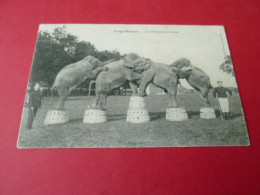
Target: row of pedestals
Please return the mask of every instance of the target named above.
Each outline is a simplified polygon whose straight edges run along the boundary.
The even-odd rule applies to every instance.
[[[145,107],[145,101],[143,97],[137,96],[132,96],[131,98],[130,96],[129,107],[127,113],[126,121],[132,123],[145,123],[150,121],[149,113],[148,112]],[[45,119],[44,124],[48,125],[53,124],[58,124],[67,123],[69,120],[69,115],[68,111],[60,110],[50,110],[52,111],[48,111]],[[83,123],[100,123],[107,122],[106,112],[104,110],[96,109],[86,109],[84,114]],[[188,120],[188,116],[186,111],[185,108],[167,108],[166,111],[166,120],[171,121],[184,121]],[[216,118],[215,111],[213,108],[209,107],[205,107],[200,109],[200,118],[205,119],[212,119]]]

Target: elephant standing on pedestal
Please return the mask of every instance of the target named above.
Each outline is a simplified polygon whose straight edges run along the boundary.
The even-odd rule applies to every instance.
[[[210,80],[209,76],[200,69],[191,65],[191,62],[186,58],[180,58],[169,66],[172,70],[175,74],[176,73],[179,79],[186,79],[189,84],[197,91],[200,92],[202,100],[203,100],[204,104],[204,106],[210,106],[210,103],[208,98],[208,94],[210,89],[213,88],[210,82]]]
[[[109,69],[107,71],[101,72],[98,76],[96,80],[96,97],[92,105],[92,108],[103,109],[105,109],[106,105],[106,100],[109,92],[113,89],[122,86],[125,82],[129,81],[130,86],[134,95],[138,95],[138,87],[139,83],[138,82],[142,79],[142,75],[139,73],[135,72],[130,68],[128,66],[131,62],[141,57],[136,54],[132,53],[131,53],[129,54],[128,54],[121,60],[110,63],[105,66]]]
[[[75,63],[66,66],[58,73],[56,77],[53,85],[51,89],[51,91],[56,88],[58,92],[60,98],[56,108],[60,110],[64,109],[64,105],[65,101],[72,89],[73,89],[82,83],[88,78],[91,79],[95,79],[101,71],[107,71],[107,67],[103,66],[109,63],[114,61],[114,59],[103,62],[99,61],[99,60],[92,56],[88,56],[83,59]]]
[[[130,68],[135,72],[141,73],[142,74],[142,78],[140,82],[139,91],[139,95],[141,96],[145,96],[145,91],[148,85],[151,83],[156,86],[164,90],[167,95],[168,95],[169,99],[169,107],[174,107],[174,108],[178,107],[177,98],[176,100],[177,91],[177,87],[179,83],[177,75],[166,65],[161,63],[153,62],[152,60],[144,58],[139,58],[126,66]]]

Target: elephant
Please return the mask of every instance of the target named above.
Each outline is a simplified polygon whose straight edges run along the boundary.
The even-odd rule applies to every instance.
[[[73,89],[82,83],[88,78],[92,80],[96,78],[100,72],[105,71],[107,70],[107,66],[106,68],[105,65],[116,60],[112,59],[105,62],[101,62],[101,61],[92,56],[88,56],[83,59],[75,63],[67,65],[61,70],[59,72],[56,77],[53,85],[51,89],[52,95],[53,97],[53,90],[56,88],[58,92],[60,98],[56,108],[59,110],[63,110],[66,99],[71,91]]]
[[[160,63],[152,61],[152,60],[144,58],[138,58],[138,59],[129,64],[128,65],[129,68],[132,68],[134,72],[142,73],[142,78],[140,82],[139,91],[139,95],[141,96],[145,96],[145,91],[148,85],[151,83],[156,86],[164,90],[167,95],[168,95],[169,99],[169,106],[167,107],[171,107],[175,108],[178,107],[178,104],[176,96],[177,94],[177,88],[179,83],[177,75],[165,64]]]
[[[200,69],[196,67],[192,66],[191,62],[186,58],[180,58],[169,66],[172,70],[175,74],[176,73],[179,79],[186,79],[189,84],[197,91],[200,92],[202,100],[203,100],[204,106],[209,107],[210,105],[210,103],[208,97],[209,91],[212,87],[213,88],[210,82],[210,79],[208,75]]]
[[[125,82],[129,81],[130,86],[134,95],[138,95],[138,88],[139,82],[142,78],[142,77],[141,73],[135,72],[130,68],[128,66],[131,62],[141,57],[134,53],[130,53],[130,54],[125,55],[123,59],[110,63],[105,66],[109,69],[106,71],[104,71],[99,74],[96,79],[96,97],[91,107],[97,109],[101,109],[105,110],[106,104],[106,100],[109,92],[113,89],[122,86]]]

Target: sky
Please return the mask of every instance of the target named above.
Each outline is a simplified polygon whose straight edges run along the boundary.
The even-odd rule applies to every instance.
[[[225,55],[230,55],[228,44],[224,28],[223,26],[205,26],[183,25],[111,25],[106,24],[102,25],[98,24],[65,24],[66,31],[78,37],[78,40],[90,42],[99,50],[114,50],[118,51],[122,54],[125,54],[133,52],[138,54],[143,57],[149,58],[154,61],[162,63],[169,64],[182,57],[186,57],[191,61],[192,65],[202,69],[210,78],[212,85],[217,86],[216,82],[219,80],[223,81],[223,85],[227,87],[237,87],[236,81],[234,77],[225,73],[219,69],[219,65],[223,63]],[[61,24],[41,24],[39,30],[51,32],[57,27],[64,26]],[[185,79],[181,79],[181,82],[184,87],[191,88]]]

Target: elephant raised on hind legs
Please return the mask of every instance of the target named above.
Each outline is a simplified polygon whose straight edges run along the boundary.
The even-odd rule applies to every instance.
[[[140,84],[138,82],[141,80],[142,76],[140,73],[134,72],[128,66],[131,62],[141,57],[136,54],[132,53],[128,54],[121,60],[110,63],[105,66],[109,69],[106,71],[104,71],[99,74],[96,80],[96,97],[92,105],[92,108],[103,109],[105,109],[106,105],[106,100],[109,92],[113,89],[122,86],[125,82],[129,81],[130,86],[134,95],[138,95],[138,90],[137,86]]]
[[[186,79],[189,84],[197,91],[200,92],[202,100],[203,100],[204,104],[204,106],[210,106],[210,103],[208,97],[209,91],[212,87],[209,76],[200,69],[196,67],[192,66],[189,60],[185,58],[180,58],[169,66],[172,70],[173,72],[177,74],[178,78],[182,79]]]
[[[169,99],[169,107],[178,107],[178,103],[176,98],[177,92],[177,87],[179,83],[177,75],[168,68],[165,64],[154,62],[152,60],[143,58],[139,58],[128,65],[129,68],[136,72],[142,73],[142,79],[140,80],[139,95],[141,96],[145,96],[145,91],[148,85],[151,83],[156,86],[164,90],[167,95],[168,95]]]
[[[82,83],[88,78],[91,79],[95,79],[101,71],[107,71],[107,67],[103,66],[105,65],[113,61],[114,61],[114,59],[103,62],[99,61],[99,60],[92,56],[88,56],[83,59],[75,63],[66,66],[58,73],[56,77],[53,85],[51,89],[52,91],[56,88],[58,92],[60,98],[58,103],[57,105],[57,109],[64,109],[64,105],[65,101],[72,89],[73,89]]]

